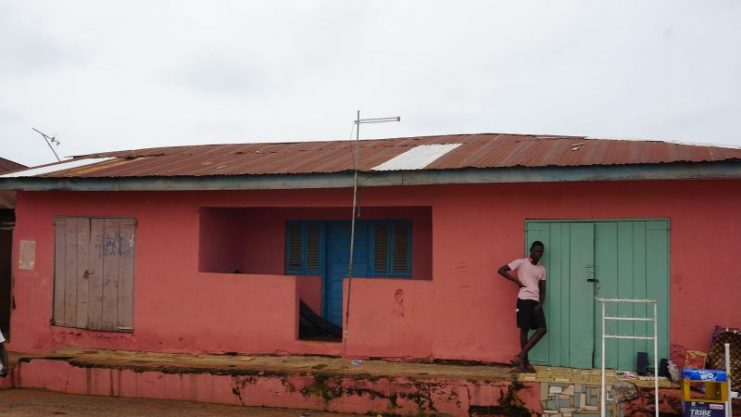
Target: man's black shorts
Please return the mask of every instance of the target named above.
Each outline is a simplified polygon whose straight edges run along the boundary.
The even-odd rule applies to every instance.
[[[533,300],[524,300],[517,298],[517,327],[521,329],[530,329],[534,330],[540,328],[546,328],[546,322],[544,313],[542,308],[537,310],[534,309],[540,302]]]

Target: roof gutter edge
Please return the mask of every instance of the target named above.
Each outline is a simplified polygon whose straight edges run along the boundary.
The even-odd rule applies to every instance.
[[[741,164],[734,162],[720,162],[716,163],[561,167],[476,169],[363,172],[359,174],[359,185],[365,187],[415,185],[471,184],[500,183],[529,183],[612,181],[736,179],[741,179]],[[181,191],[337,188],[352,187],[353,176],[351,172],[333,173],[275,175],[209,176],[85,178],[59,178],[37,177],[0,179],[0,190],[47,191]]]

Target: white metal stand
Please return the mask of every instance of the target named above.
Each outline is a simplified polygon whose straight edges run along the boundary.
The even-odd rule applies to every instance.
[[[595,300],[601,303],[601,366],[601,417],[606,417],[606,380],[605,367],[606,339],[628,339],[653,340],[654,350],[654,375],[655,397],[655,417],[659,417],[659,401],[658,378],[658,352],[657,301],[652,299],[633,299],[607,298],[595,297]],[[653,336],[620,335],[606,334],[605,325],[608,320],[621,321],[638,321],[653,322]],[[606,303],[616,303],[614,304],[626,303],[653,304],[653,317],[630,317],[606,316]]]
[[[728,392],[727,390],[728,399],[726,403],[726,408],[725,413],[726,417],[732,417],[732,398],[731,394],[732,390],[732,383],[733,379],[731,377],[730,344],[725,342],[724,347],[724,354],[726,373],[728,380]]]

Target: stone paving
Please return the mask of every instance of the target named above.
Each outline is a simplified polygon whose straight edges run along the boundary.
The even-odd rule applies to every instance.
[[[541,383],[540,398],[544,415],[551,417],[596,417],[600,415],[601,388],[601,371],[593,369],[578,369],[538,366],[536,374],[520,374],[517,379],[524,382],[533,381]],[[638,388],[648,388],[653,387],[654,382],[652,378],[645,378],[625,380],[619,380],[616,376],[616,372],[607,370],[606,375],[606,382],[607,416],[622,416],[621,400],[629,400],[638,396]],[[663,378],[659,383],[660,388],[675,388],[678,386]]]

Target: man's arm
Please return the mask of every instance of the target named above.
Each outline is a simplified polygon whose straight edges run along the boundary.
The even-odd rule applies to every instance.
[[[539,290],[539,304],[535,307],[538,308],[542,308],[544,305],[545,300],[546,290],[545,280],[540,280],[538,284]]]
[[[0,343],[0,360],[2,363],[2,371],[0,371],[0,377],[5,377],[7,376],[9,371],[8,362],[8,355],[7,351],[5,347],[5,343]]]
[[[508,265],[504,265],[498,269],[498,273],[503,277],[508,280],[513,282],[519,286],[521,288],[525,286],[515,277],[513,276],[508,272],[512,270],[511,269]]]

